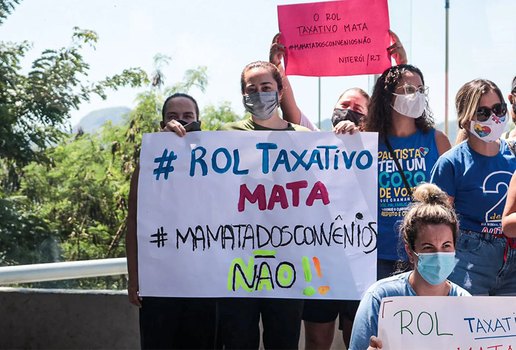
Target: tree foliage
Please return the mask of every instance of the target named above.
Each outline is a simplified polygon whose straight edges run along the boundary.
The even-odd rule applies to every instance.
[[[155,132],[159,130],[159,123],[162,118],[161,113],[162,105],[167,96],[171,95],[177,92],[187,93],[194,87],[204,93],[208,83],[207,68],[202,66],[192,69],[186,71],[182,81],[176,83],[169,87],[162,89],[165,79],[163,72],[164,67],[171,59],[163,54],[157,54],[154,58],[154,64],[156,68],[153,74],[151,88],[137,96],[137,105],[130,115],[125,142],[114,145],[116,146],[119,155],[123,160],[124,171],[128,171],[131,175],[134,170],[140,153],[140,146],[143,133]],[[203,119],[202,112],[201,119]]]
[[[71,46],[59,49],[47,49],[33,62],[30,71],[24,75],[20,63],[30,48],[29,42],[15,43],[0,42],[0,138],[1,142],[0,153],[0,165],[3,170],[2,185],[7,192],[16,190],[20,183],[21,168],[33,161],[40,162],[46,161],[45,152],[46,148],[57,143],[64,137],[71,111],[77,109],[82,102],[89,101],[93,94],[105,98],[108,89],[116,89],[122,86],[136,87],[147,81],[147,75],[139,68],[127,69],[118,74],[106,78],[99,82],[90,82],[86,80],[90,67],[83,59],[82,50],[85,45],[94,46],[98,39],[95,32],[88,30],[82,30],[76,27],[73,34]]]
[[[91,133],[67,134],[54,144],[47,146],[42,156],[49,161],[44,162],[34,159],[23,168],[23,176],[17,190],[5,199],[7,204],[4,211],[0,210],[0,220],[6,216],[9,227],[0,225],[0,244],[7,243],[5,250],[0,248],[0,264],[5,264],[96,259],[125,256],[125,248],[122,243],[126,230],[127,200],[130,178],[138,161],[143,133],[158,131],[162,104],[167,95],[176,92],[189,92],[190,88],[204,92],[208,82],[206,67],[200,67],[186,71],[183,81],[164,88],[163,66],[157,66],[148,89],[137,96],[137,106],[127,115],[123,124],[115,126],[108,122],[97,132]],[[233,121],[240,118],[230,109],[228,102],[217,106],[207,106],[201,113],[203,129],[216,130],[221,122]],[[63,284],[68,287],[125,288],[125,279],[117,277],[67,281]],[[161,64],[164,55],[156,61]],[[19,247],[18,251],[13,250],[14,245]]]
[[[111,142],[122,135],[118,129],[107,124],[101,134],[85,134],[75,138],[71,136],[63,143],[46,151],[52,160],[52,165],[33,163],[26,167],[20,193],[33,204],[33,213],[47,222],[51,231],[56,233],[62,244],[64,259],[69,260],[80,260],[121,256],[122,252],[114,245],[113,238],[125,229],[125,213],[128,185],[122,172],[119,158],[112,155]]]
[[[234,112],[231,107],[229,102],[226,101],[217,106],[211,105],[206,106],[201,113],[202,117],[202,128],[205,130],[218,130],[223,124],[228,123],[239,120],[243,117]]]
[[[53,233],[45,221],[31,212],[31,206],[27,199],[22,196],[18,196],[4,197],[0,196],[0,265],[27,264],[35,263],[43,261],[50,262],[59,260],[59,253]]]
[[[97,82],[87,80],[90,67],[81,56],[86,46],[94,47],[99,37],[93,31],[74,28],[71,45],[58,49],[47,49],[33,62],[27,73],[21,63],[31,48],[31,44],[26,41],[20,43],[0,42],[0,265],[21,264],[61,260],[69,235],[62,232],[73,227],[72,234],[79,235],[89,231],[74,224],[84,212],[90,211],[97,219],[91,222],[87,220],[82,223],[101,228],[108,227],[112,222],[123,223],[123,216],[102,216],[96,217],[97,213],[104,213],[108,196],[116,196],[117,189],[109,192],[110,187],[96,186],[95,181],[88,181],[90,177],[105,178],[108,167],[97,159],[85,158],[81,168],[69,166],[64,160],[75,155],[82,159],[90,150],[82,144],[72,142],[73,138],[68,134],[70,112],[95,95],[105,98],[108,91],[123,86],[137,87],[149,81],[146,73],[138,68],[131,68]],[[13,10],[19,0],[0,0],[0,24]],[[98,230],[94,239],[101,237]],[[112,231],[105,229],[109,237]],[[107,143],[100,139],[99,145]],[[71,215],[64,215],[70,209]]]
[[[142,133],[157,131],[161,117],[161,106],[166,96],[176,92],[188,93],[192,88],[204,93],[208,80],[207,67],[199,67],[186,71],[183,80],[165,88],[164,67],[171,59],[163,55],[155,55],[155,69],[150,80],[145,72],[138,68],[128,69],[97,82],[88,81],[89,66],[82,54],[87,47],[94,47],[99,39],[94,31],[74,28],[71,44],[66,47],[46,50],[33,62],[28,72],[24,73],[22,62],[31,48],[30,42],[12,43],[0,42],[0,265],[8,265],[118,257],[126,255],[122,238],[125,234],[129,180],[138,162]],[[105,98],[109,90],[125,86],[137,87],[149,82],[151,86],[137,96],[137,104],[122,125],[115,126],[108,122],[99,132],[70,134],[69,113],[94,96]],[[215,130],[223,123],[239,119],[226,102],[218,106],[208,106],[202,110],[203,129]],[[44,283],[43,286],[114,288],[125,288],[125,277],[109,277]],[[13,10],[20,0],[0,0],[0,25]]]
[[[15,7],[15,6],[19,4],[20,0],[0,0],[0,24],[2,24],[7,17],[7,16],[11,14]]]

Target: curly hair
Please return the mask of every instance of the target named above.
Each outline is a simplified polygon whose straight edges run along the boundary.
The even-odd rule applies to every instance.
[[[422,72],[417,68],[408,64],[402,64],[387,69],[378,79],[373,89],[373,92],[368,107],[368,114],[364,121],[363,128],[366,131],[378,132],[381,141],[385,140],[392,128],[393,123],[392,112],[393,94],[396,88],[403,78],[404,73],[411,72],[419,75],[424,86],[424,78]],[[426,133],[434,127],[434,122],[432,113],[427,103],[423,114],[415,120],[418,129]]]

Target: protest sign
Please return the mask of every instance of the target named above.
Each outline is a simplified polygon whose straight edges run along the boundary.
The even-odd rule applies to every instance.
[[[383,299],[379,314],[379,337],[382,341],[384,350],[412,349],[427,350],[503,350],[516,349],[516,297],[418,297],[410,296],[408,297],[391,297]]]
[[[390,43],[390,38],[388,33],[389,23],[387,0],[345,0],[278,6],[278,19],[281,35],[280,42],[286,46],[285,63],[286,75],[321,76],[343,76],[381,73],[391,65],[390,58],[386,50]]]
[[[377,134],[336,135],[331,133],[288,132],[269,132],[207,131],[189,133],[182,138],[172,133],[144,134],[142,145],[138,193],[137,226],[140,294],[144,296],[324,298],[333,299],[357,299],[376,278],[377,152]]]

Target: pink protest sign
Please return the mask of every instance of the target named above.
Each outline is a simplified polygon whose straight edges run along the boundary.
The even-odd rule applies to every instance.
[[[279,29],[282,34],[280,41],[286,46],[285,63],[286,75],[321,76],[343,76],[381,73],[391,65],[390,58],[386,49],[391,44],[388,32],[389,26],[389,21],[387,0],[346,0],[278,6]]]

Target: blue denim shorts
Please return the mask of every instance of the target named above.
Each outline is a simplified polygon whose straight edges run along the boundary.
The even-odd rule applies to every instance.
[[[507,243],[507,238],[500,236],[463,230],[461,232],[456,245],[456,255],[459,261],[453,272],[448,279],[462,287],[468,291],[473,295],[516,295],[516,249],[510,247]]]

